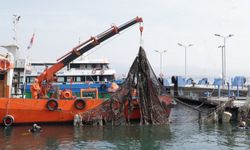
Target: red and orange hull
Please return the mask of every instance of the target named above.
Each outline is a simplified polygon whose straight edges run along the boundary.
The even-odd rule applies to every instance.
[[[160,101],[164,106],[165,112],[167,117],[168,116],[169,118],[171,111],[172,106],[173,108],[172,104],[173,106],[172,101],[173,101],[171,97],[169,96],[162,95],[160,96],[159,97]],[[128,105],[126,102],[125,109],[124,113],[126,117],[126,119],[136,120],[140,119],[141,115],[141,113],[139,107],[140,106],[136,106],[129,114],[128,111]]]
[[[73,121],[74,117],[75,114],[79,114],[83,113],[100,105],[103,101],[104,100],[98,99],[89,99],[85,100],[86,104],[85,108],[81,110],[75,108],[74,104],[75,100],[57,100],[58,104],[58,109],[57,109],[53,111],[49,110],[46,106],[48,101],[47,99],[32,99],[12,98],[0,98],[0,118],[1,122],[0,124],[3,124],[3,118],[8,115],[9,115],[13,116],[14,120],[14,124],[23,123],[29,123],[50,122],[64,122]]]
[[[30,123],[39,123],[52,122],[56,123],[63,122],[69,122],[74,120],[74,116],[77,114],[82,114],[87,111],[93,109],[97,107],[103,103],[103,99],[86,99],[85,102],[85,107],[81,110],[77,109],[75,106],[75,101],[77,100],[57,100],[58,105],[57,109],[52,111],[47,108],[47,104],[48,100],[46,99],[32,99],[12,98],[0,98],[0,124],[4,124],[3,120],[6,116],[10,116],[14,118],[13,124]],[[127,119],[129,118],[133,120],[134,119],[140,119],[141,116],[139,107],[138,107],[132,111],[133,112],[128,113],[128,108],[129,107],[125,106],[125,110],[124,112]],[[170,114],[171,108],[172,99],[170,97],[166,96],[159,96],[160,100],[168,107],[165,108],[167,116],[171,115]]]

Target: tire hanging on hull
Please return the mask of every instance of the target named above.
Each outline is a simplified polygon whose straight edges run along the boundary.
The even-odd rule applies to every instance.
[[[86,101],[85,103],[84,99],[77,99],[74,103],[74,105],[76,109],[81,110],[85,108],[86,106]]]
[[[56,99],[48,99],[47,103],[46,104],[46,108],[50,111],[54,111],[58,109],[58,101],[57,103]]]
[[[3,119],[3,124],[7,127],[11,126],[14,122],[14,117],[11,115],[6,115]]]

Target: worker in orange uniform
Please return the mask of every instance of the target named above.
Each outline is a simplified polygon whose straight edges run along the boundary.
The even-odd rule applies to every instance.
[[[33,84],[32,83],[30,90],[31,88],[32,98],[37,99],[38,99],[39,95],[41,89],[39,83],[38,84],[38,80],[39,79],[35,78]]]

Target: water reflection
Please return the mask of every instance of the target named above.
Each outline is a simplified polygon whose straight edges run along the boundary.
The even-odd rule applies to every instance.
[[[162,143],[171,142],[171,134],[169,126],[130,126],[114,127],[110,126],[98,127],[84,127],[80,128],[67,125],[68,126],[43,126],[43,130],[41,133],[37,133],[33,134],[28,132],[29,126],[18,126],[10,128],[1,128],[0,134],[1,138],[0,141],[1,145],[0,149],[21,149],[19,148],[28,149],[45,149],[49,148],[58,149],[66,149],[70,148],[83,149],[123,149],[131,148],[132,149],[137,148],[148,149],[161,148]]]
[[[172,122],[170,125],[158,126],[123,126],[115,127],[109,126],[97,127],[85,126],[80,128],[69,125],[42,125],[43,131],[40,133],[32,134],[27,131],[32,126],[17,126],[9,128],[0,127],[0,149],[99,149],[174,149],[250,149],[250,131],[237,129],[234,124],[199,124],[197,120],[197,112],[191,110],[181,106],[178,106],[173,110],[171,118]]]

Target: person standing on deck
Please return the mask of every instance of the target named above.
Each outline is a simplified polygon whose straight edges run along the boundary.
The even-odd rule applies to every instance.
[[[39,95],[41,89],[39,83],[38,84],[38,80],[39,79],[35,78],[33,84],[32,83],[30,90],[31,88],[32,98],[37,99],[38,99]]]

